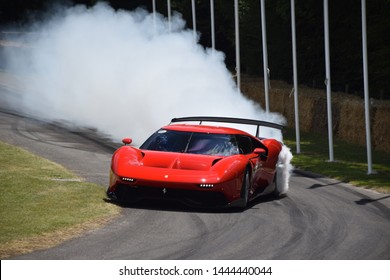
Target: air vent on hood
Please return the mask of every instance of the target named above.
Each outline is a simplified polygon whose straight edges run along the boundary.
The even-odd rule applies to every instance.
[[[217,162],[221,160],[223,158],[219,158],[215,159],[212,163],[212,166],[214,166]]]

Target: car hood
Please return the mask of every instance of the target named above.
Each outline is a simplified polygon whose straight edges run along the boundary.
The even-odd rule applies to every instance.
[[[146,178],[152,181],[158,181],[165,180],[169,177],[169,181],[180,182],[196,182],[200,180],[203,182],[207,181],[220,182],[234,179],[244,170],[247,163],[245,156],[241,155],[227,156],[218,156],[178,153],[143,150],[127,146],[124,146],[116,151],[113,157],[111,169],[116,176],[123,177]]]
[[[150,151],[142,150],[143,157],[138,159],[139,165],[150,167],[171,169],[192,170],[206,171],[209,170],[220,160],[224,157],[218,156],[202,155],[192,154],[174,153],[168,152]]]

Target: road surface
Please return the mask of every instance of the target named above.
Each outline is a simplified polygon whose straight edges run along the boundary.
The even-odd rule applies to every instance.
[[[358,188],[330,179],[317,176],[307,176],[294,172],[291,179],[290,190],[287,197],[277,200],[262,198],[255,201],[244,211],[198,211],[178,204],[146,203],[123,207],[121,215],[102,228],[89,231],[83,235],[53,248],[13,257],[16,259],[88,259],[92,260],[109,259],[390,259],[390,199],[388,195]],[[86,180],[100,184],[103,189],[107,187],[110,158],[115,145],[92,130],[76,128],[68,129],[22,116],[5,110],[0,110],[0,140],[23,148],[61,164]]]

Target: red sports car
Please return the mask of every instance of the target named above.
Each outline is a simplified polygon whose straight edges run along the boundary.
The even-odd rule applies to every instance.
[[[284,144],[275,139],[259,138],[260,127],[269,127],[281,130],[282,126],[278,124],[255,120],[219,117],[188,117],[172,119],[171,124],[163,127],[152,135],[138,148],[129,145],[133,141],[129,138],[122,139],[125,145],[116,150],[112,157],[110,179],[107,195],[113,200],[120,202],[134,202],[144,199],[163,199],[176,200],[192,206],[209,207],[217,207],[228,206],[245,208],[248,202],[261,195],[272,194],[276,196],[284,194],[287,190],[284,186],[286,182],[279,182],[278,172],[283,172],[284,165],[279,158]],[[234,123],[257,126],[256,136],[234,128],[211,125],[204,125],[203,122],[214,122]],[[189,123],[196,121],[200,124]]]

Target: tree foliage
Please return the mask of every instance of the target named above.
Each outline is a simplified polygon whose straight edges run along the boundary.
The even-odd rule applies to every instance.
[[[361,2],[354,0],[345,0],[341,1],[329,1],[329,14],[332,90],[347,90],[362,96],[363,86],[361,6]],[[324,40],[323,1],[317,0],[307,0],[303,1],[295,1],[296,17],[298,72],[299,81],[310,86],[324,87],[325,72],[324,57]],[[390,37],[388,33],[390,29],[390,0],[369,0],[367,4],[368,60],[370,88],[370,96],[377,98],[385,98],[390,99]],[[266,11],[267,37],[269,67],[271,71],[271,79],[292,80],[291,22],[290,13],[290,0],[266,0]],[[239,0],[241,55],[241,69],[245,74],[263,76],[260,6],[260,0]],[[0,20],[3,26],[22,24],[33,18],[37,18],[53,4],[70,5],[81,4],[92,7],[98,0],[0,0]],[[216,48],[225,53],[227,66],[233,70],[235,63],[234,0],[214,0],[215,16]],[[207,48],[211,47],[210,10],[210,0],[196,0],[197,29],[200,35],[200,43]],[[113,8],[132,10],[140,6],[152,12],[152,0],[106,0]],[[172,9],[182,14],[187,23],[187,28],[192,28],[192,19],[191,0],[171,0]],[[167,16],[167,0],[156,0],[157,12]]]

